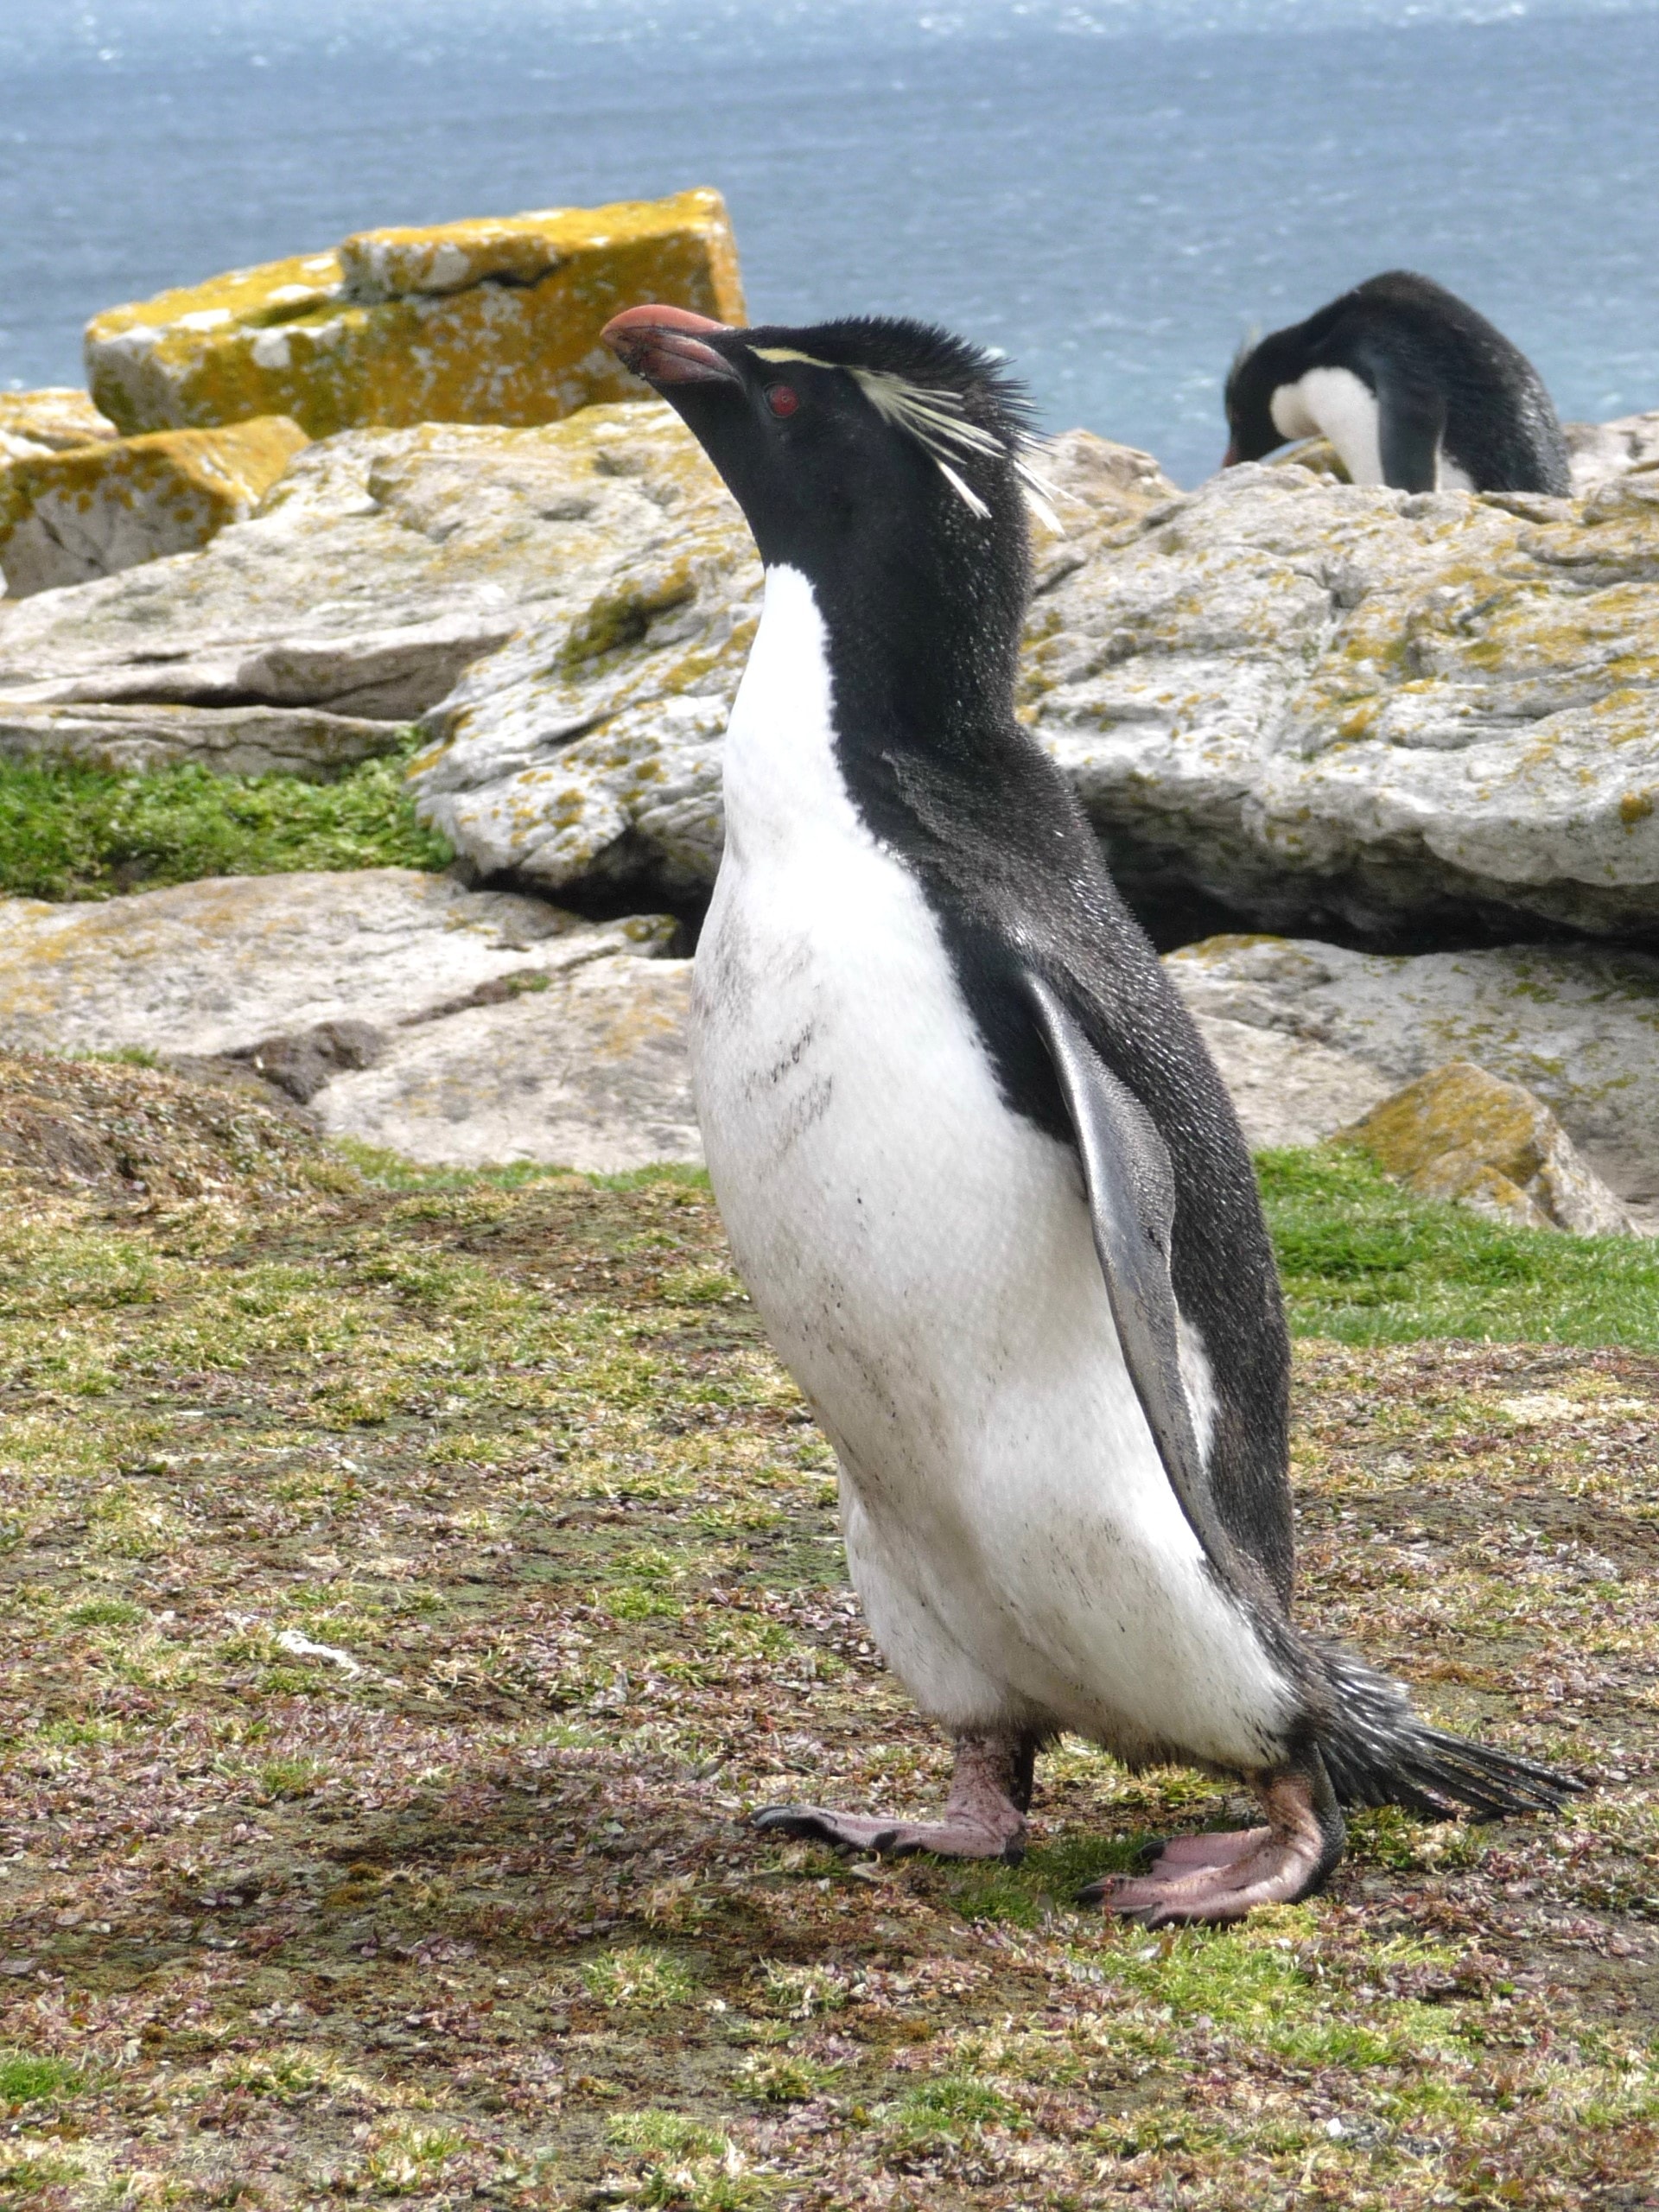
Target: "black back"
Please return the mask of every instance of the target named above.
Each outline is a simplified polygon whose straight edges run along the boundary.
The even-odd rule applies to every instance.
[[[1430,279],[1408,271],[1390,271],[1368,280],[1298,324],[1273,333],[1241,353],[1230,372],[1225,397],[1232,460],[1256,460],[1286,442],[1269,412],[1274,391],[1319,367],[1348,368],[1376,394],[1384,415],[1383,466],[1389,481],[1414,491],[1430,487],[1421,478],[1421,454],[1439,442],[1479,491],[1516,490],[1564,495],[1571,490],[1567,454],[1554,408],[1537,371],[1511,342],[1471,307]],[[1388,428],[1392,416],[1402,462],[1391,466]]]
[[[1180,1309],[1201,1333],[1213,1369],[1219,1412],[1208,1469],[1217,1511],[1229,1533],[1287,1599],[1293,1568],[1287,1465],[1288,1345],[1277,1277],[1249,1154],[1228,1095],[1185,1007],[1108,874],[1096,839],[1068,783],[1014,717],[1014,684],[1030,579],[1022,473],[1027,416],[1020,393],[987,355],[945,334],[909,322],[864,320],[806,329],[737,331],[706,340],[740,373],[733,380],[663,385],[743,505],[766,563],[797,567],[810,582],[828,632],[837,749],[848,791],[868,828],[912,869],[938,919],[957,977],[1010,1109],[1070,1144],[1074,1133],[1021,976],[1034,969],[1061,998],[1108,1066],[1142,1104],[1168,1148],[1177,1187],[1171,1271]],[[868,397],[871,377],[930,397],[934,442]],[[770,394],[786,384],[791,410],[779,420]]]

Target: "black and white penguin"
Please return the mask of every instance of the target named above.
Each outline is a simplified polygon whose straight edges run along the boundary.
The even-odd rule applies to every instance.
[[[766,570],[763,615],[731,718],[725,753],[726,849],[695,963],[692,1068],[709,1171],[736,1260],[773,1340],[837,1452],[847,1558],[874,1637],[918,1705],[956,1738],[956,1776],[937,1823],[788,1805],[757,1815],[762,1826],[858,1849],[1018,1856],[1039,1747],[1069,1729],[1135,1764],[1177,1759],[1249,1783],[1265,1825],[1171,1844],[1147,1877],[1096,1885],[1108,1908],[1151,1922],[1224,1919],[1313,1891],[1340,1856],[1343,1802],[1497,1814],[1555,1804],[1563,1778],[1422,1725],[1397,1687],[1292,1624],[1287,1328],[1249,1155],[1219,1077],[1150,945],[1121,901],[1073,793],[1014,715],[1015,662],[1028,591],[1027,414],[1017,390],[984,353],[943,332],[899,320],[737,330],[666,307],[637,307],[607,326],[614,352],[675,406],[735,494]]]
[[[1259,459],[1287,441],[1320,435],[1331,440],[1356,484],[1382,484],[1413,492],[1452,488],[1566,494],[1571,490],[1567,452],[1554,405],[1536,370],[1512,343],[1470,306],[1431,280],[1404,270],[1370,278],[1299,324],[1273,333],[1240,353],[1229,375],[1224,397],[1230,441],[1224,465]]]

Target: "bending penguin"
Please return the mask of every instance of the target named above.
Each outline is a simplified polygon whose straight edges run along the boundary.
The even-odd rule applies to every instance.
[[[1382,484],[1413,492],[1449,488],[1567,494],[1571,488],[1567,448],[1553,404],[1535,369],[1511,342],[1466,303],[1425,276],[1397,270],[1370,278],[1297,325],[1273,333],[1240,353],[1224,390],[1230,442],[1224,466],[1259,459],[1286,441],[1321,435],[1330,439],[1356,484]]]
[[[940,331],[899,320],[739,330],[658,305],[629,309],[607,326],[611,347],[675,406],[738,499],[766,566],[764,611],[726,739],[724,858],[696,959],[693,1072],[710,1174],[734,1255],[772,1338],[836,1450],[847,1558],[874,1637],[918,1704],[956,1739],[955,1778],[936,1822],[787,1805],[758,1815],[760,1826],[863,1850],[1017,1857],[1039,1746],[1070,1729],[1135,1764],[1178,1760],[1249,1783],[1262,1824],[1172,1843],[1146,1877],[1096,1885],[1107,1907],[1147,1921],[1224,1920],[1316,1889],[1341,1855],[1344,1802],[1496,1815],[1554,1806],[1567,1779],[1421,1724],[1396,1686],[1293,1624],[1286,1325],[1249,1156],[1222,1083],[1152,949],[1119,898],[1070,787],[1014,716],[1015,659],[1028,593],[1027,413],[1018,391],[982,351]]]

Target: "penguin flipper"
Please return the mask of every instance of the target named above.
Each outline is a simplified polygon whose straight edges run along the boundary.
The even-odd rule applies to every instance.
[[[1239,1557],[1216,1512],[1179,1361],[1179,1313],[1170,1271],[1175,1186],[1168,1151],[1146,1109],[1103,1060],[1083,1028],[1045,978],[1027,969],[1025,976],[1027,996],[1057,1076],[1081,1157],[1096,1252],[1128,1373],[1175,1497],[1214,1569],[1236,1587],[1241,1580]]]
[[[1379,413],[1378,433],[1383,480],[1388,486],[1414,493],[1433,491],[1438,485],[1440,448],[1447,417],[1445,394],[1388,370],[1379,370],[1376,385]]]

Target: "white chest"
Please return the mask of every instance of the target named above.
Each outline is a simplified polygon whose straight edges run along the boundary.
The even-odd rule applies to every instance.
[[[1297,383],[1280,387],[1274,394],[1269,409],[1275,427],[1287,440],[1323,435],[1334,446],[1355,485],[1382,485],[1386,480],[1381,449],[1381,409],[1376,395],[1355,372],[1343,368],[1325,367],[1309,371]],[[1441,448],[1436,455],[1436,489],[1472,490],[1472,479]]]

